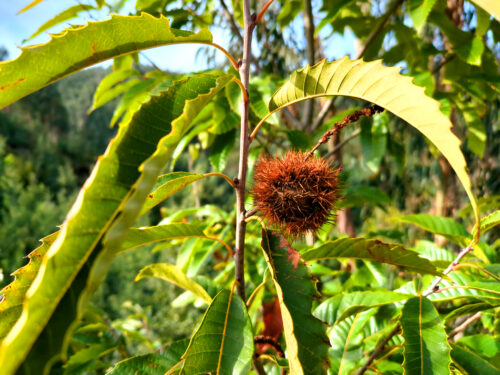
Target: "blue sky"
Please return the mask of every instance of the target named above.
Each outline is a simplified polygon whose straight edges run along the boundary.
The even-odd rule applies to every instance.
[[[18,45],[29,45],[46,42],[50,38],[47,32],[23,44],[23,41],[33,34],[44,23],[69,7],[78,4],[78,0],[45,0],[36,6],[20,14],[16,14],[33,0],[0,0],[0,46],[6,47],[9,52],[9,58],[12,59],[18,56],[20,52]],[[155,62],[161,69],[180,72],[188,72],[201,70],[207,68],[204,57],[195,58],[199,47],[195,45],[178,45],[161,47],[142,52]],[[351,33],[346,37],[336,36],[330,42],[335,48],[337,53],[333,55],[332,48],[325,47],[325,52],[329,60],[337,58],[344,54],[353,54],[354,40]],[[215,42],[225,46],[228,38],[222,29],[212,29]],[[51,29],[50,32],[58,32],[67,27],[69,23],[76,24],[85,23],[86,19],[82,18],[76,18]],[[105,18],[105,13],[94,12],[94,17],[101,19]],[[224,57],[221,53],[217,52],[217,61],[223,61]],[[134,7],[135,1],[128,1],[129,8]],[[125,9],[124,14],[126,14],[134,9]],[[101,65],[107,66],[111,62],[106,62]],[[180,57],[172,59],[172,55]]]

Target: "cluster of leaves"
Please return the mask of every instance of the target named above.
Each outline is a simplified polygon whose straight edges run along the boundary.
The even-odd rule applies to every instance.
[[[345,192],[344,209],[374,205],[373,215],[363,215],[365,236],[344,237],[326,223],[310,244],[291,245],[280,235],[252,221],[248,224],[245,259],[246,293],[239,296],[235,290],[233,253],[235,212],[211,205],[162,212],[158,225],[141,227],[138,220],[175,193],[204,179],[222,177],[234,188],[234,182],[220,171],[236,174],[227,165],[238,134],[240,90],[234,67],[180,77],[157,70],[142,73],[136,63],[139,50],[176,43],[197,43],[213,46],[211,34],[206,28],[194,33],[174,28],[164,16],[172,16],[174,25],[195,28],[212,22],[211,2],[197,1],[181,7],[166,1],[137,1],[136,9],[149,11],[137,16],[119,16],[69,29],[46,44],[25,49],[18,59],[0,65],[1,108],[67,75],[104,60],[114,59],[113,69],[96,88],[92,111],[118,98],[111,123],[120,127],[85,183],[59,231],[44,238],[41,246],[30,254],[28,265],[15,272],[16,280],[4,289],[0,307],[0,367],[4,373],[100,373],[108,369],[111,374],[137,373],[236,373],[288,371],[293,374],[353,373],[464,374],[500,372],[498,340],[500,284],[495,228],[500,222],[497,195],[476,202],[458,139],[451,131],[450,115],[461,118],[456,122],[467,127],[468,151],[482,157],[488,148],[481,116],[495,107],[484,102],[493,96],[498,106],[498,69],[491,43],[498,38],[498,22],[480,7],[470,9],[477,23],[473,30],[446,16],[444,1],[411,1],[406,10],[415,28],[406,27],[397,0],[380,16],[363,1],[323,2],[326,16],[318,28],[330,26],[333,32],[343,32],[348,25],[360,40],[370,41],[362,54],[368,61],[380,56],[390,65],[405,61],[405,72],[417,79],[433,99],[409,78],[378,62],[345,59],[308,65],[295,71],[285,82],[264,73],[249,84],[250,123],[257,124],[251,137],[258,144],[250,150],[250,170],[259,153],[296,147],[309,148],[318,134],[346,115],[342,112],[319,126],[280,129],[276,112],[289,106],[288,121],[298,121],[293,112],[304,110],[303,100],[327,96],[361,99],[379,105],[422,132],[450,163],[471,203],[459,213],[463,219],[420,214],[404,215],[380,187],[351,185]],[[191,336],[171,343],[153,340],[148,333],[148,314],[138,306],[127,320],[111,322],[88,304],[116,257],[154,243],[153,252],[174,249],[172,262],[147,264],[136,276],[136,281],[157,278],[186,290],[166,310],[193,305],[206,311]],[[406,124],[384,113],[364,121],[360,132],[364,163],[359,175],[352,168],[346,181],[370,177],[384,181],[385,154],[394,155],[404,177],[401,144],[390,133]],[[446,239],[449,248],[472,250],[461,264],[448,268],[457,255],[434,242],[419,240],[412,249],[398,242],[411,243],[400,230],[407,225]],[[174,172],[176,162],[187,148],[191,163],[208,151],[213,173]],[[277,21],[280,28],[294,23],[304,2],[291,1],[282,7]],[[50,21],[42,30],[91,8],[81,5]],[[143,342],[148,354],[130,353],[130,341]],[[498,19],[500,12],[492,2],[476,1]],[[233,1],[233,23],[241,22],[241,3]],[[264,58],[265,70],[273,71],[283,61]],[[99,0],[94,8],[119,9]],[[399,222],[376,226],[372,221],[388,222],[396,216]],[[263,38],[277,34],[263,27]],[[439,69],[431,71],[427,63],[432,59]],[[45,56],[66,56],[49,63]],[[382,47],[386,38],[394,44],[388,49]],[[270,303],[280,308],[261,312]]]

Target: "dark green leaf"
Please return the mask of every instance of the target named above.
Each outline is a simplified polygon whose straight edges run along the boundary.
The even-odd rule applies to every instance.
[[[284,327],[290,371],[294,374],[325,374],[328,366],[328,339],[326,335],[326,326],[312,315],[311,311],[314,298],[317,294],[315,283],[311,278],[311,274],[297,250],[293,249],[287,241],[276,233],[262,229],[262,246],[278,295]]]
[[[441,274],[429,260],[420,257],[418,253],[406,249],[402,246],[398,244],[389,244],[375,239],[355,238],[342,238],[331,242],[328,242],[319,247],[308,250],[302,254],[302,259],[307,260],[333,259],[342,258],[350,258],[371,260],[377,262],[390,264],[405,268],[412,272],[427,273],[437,275]]]
[[[195,333],[183,357],[184,361],[181,374],[198,374],[207,373],[230,374],[248,374],[254,349],[252,328],[244,303],[241,298],[232,292],[223,290],[216,296],[206,312],[201,324]]]
[[[106,374],[109,375],[163,375],[180,361],[189,344],[189,339],[173,342],[165,351],[157,353],[151,353],[135,356],[119,362]]]
[[[452,349],[451,354],[453,361],[458,367],[458,368],[463,370],[469,375],[500,375],[500,369],[495,367],[486,360],[482,358],[478,355],[466,348],[459,345],[452,344]]]
[[[420,296],[409,299],[403,307],[400,323],[402,328],[402,335],[404,339],[404,360],[403,365],[406,375],[411,375],[415,374],[422,375],[426,374],[443,375],[449,375],[451,362],[450,353],[450,347],[447,341],[447,336],[442,323],[436,310],[430,301],[424,297]]]

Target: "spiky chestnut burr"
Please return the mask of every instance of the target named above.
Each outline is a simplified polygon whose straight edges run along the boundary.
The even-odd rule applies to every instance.
[[[335,203],[339,199],[338,176],[341,168],[333,168],[325,159],[319,158],[300,152],[291,151],[282,157],[261,157],[256,165],[253,176],[255,184],[252,189],[252,193],[255,206],[260,216],[266,220],[269,225],[280,229],[286,237],[296,238],[309,232],[315,232],[324,224],[334,217]]]

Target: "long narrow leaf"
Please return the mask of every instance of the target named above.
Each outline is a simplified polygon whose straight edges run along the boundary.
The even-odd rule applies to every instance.
[[[316,286],[311,277],[311,273],[300,257],[300,255],[284,238],[263,228],[262,233],[262,246],[278,295],[283,323],[289,363],[291,374],[325,374],[328,367],[328,339],[326,333],[326,325],[312,315],[312,308],[313,300],[317,293]]]
[[[163,263],[158,264],[152,264],[147,266],[140,270],[134,281],[138,281],[147,277],[156,277],[170,282],[192,293],[199,298],[210,304],[212,299],[204,288],[196,282],[188,278],[179,268],[174,265]]]
[[[431,262],[424,258],[420,257],[418,253],[407,249],[398,244],[389,244],[378,240],[361,238],[343,238],[328,242],[321,246],[308,250],[301,255],[304,260],[314,260],[344,258],[351,258],[371,260],[376,262],[392,264],[409,270],[410,271],[426,274],[440,275],[441,274]]]
[[[108,20],[89,23],[83,26],[75,26],[59,34],[53,35],[51,40],[44,44],[22,48],[23,52],[17,59],[0,63],[0,109],[37,90],[68,75],[105,60],[122,55],[153,47],[178,43],[211,43],[212,35],[206,28],[195,34],[187,31],[170,28],[168,19],[163,17],[157,18],[143,12],[142,16],[124,16],[114,15]]]
[[[157,177],[183,134],[189,129],[190,123],[197,113],[224,85],[232,80],[232,76],[197,75],[178,82],[157,96],[153,96],[133,117],[129,123],[122,125],[115,139],[111,141],[106,152],[100,159],[80,193],[56,240],[43,259],[38,275],[28,291],[21,316],[0,346],[0,366],[5,374],[12,374],[25,357],[40,333],[51,318],[45,333],[52,336],[52,355],[61,350],[64,341],[68,341],[70,326],[83,312],[92,294],[104,277],[114,254],[120,247],[127,230],[136,219],[145,200],[154,185]],[[49,348],[40,346],[44,354],[36,357],[43,362],[25,361],[25,365],[44,367],[51,357],[46,352]],[[78,311],[64,312],[65,304],[57,305],[62,299],[73,307],[78,299]],[[66,339],[59,337],[66,333]]]
[[[155,375],[163,375],[178,363],[186,350],[189,343],[188,339],[173,342],[165,351],[158,353],[151,353],[135,356],[119,362],[106,374],[108,375],[136,375],[140,374]]]
[[[215,298],[207,310],[200,326],[192,338],[188,348],[183,357],[184,361],[181,373],[186,375],[211,373],[224,375],[229,374],[248,374],[254,349],[252,328],[244,303],[239,296],[223,289]]]
[[[447,336],[442,323],[436,310],[430,301],[426,297],[419,296],[411,299],[404,305],[400,321],[402,329],[402,335],[404,339],[404,359],[403,366],[405,375],[425,375],[429,374],[438,375],[449,375],[451,362],[450,353],[450,347],[447,341]]]

